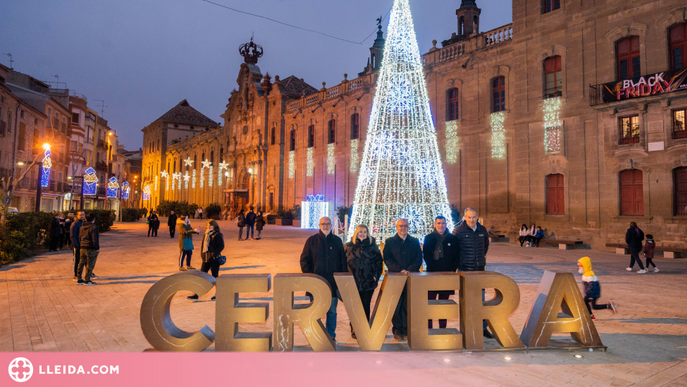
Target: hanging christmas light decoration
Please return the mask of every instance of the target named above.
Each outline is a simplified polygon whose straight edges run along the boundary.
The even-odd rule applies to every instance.
[[[313,148],[308,148],[307,151],[306,173],[306,176],[311,177],[309,176],[313,176],[314,165],[313,154]]]
[[[562,123],[560,119],[560,113],[562,104],[559,96],[555,98],[550,98],[543,101],[544,125],[544,135],[545,149],[546,153],[555,153],[561,151],[560,130]]]
[[[130,199],[129,198],[130,192],[130,187],[129,183],[125,181],[126,182],[123,182],[121,189],[121,199],[126,200]]]
[[[222,182],[223,170],[227,170],[228,168],[228,163],[227,163],[223,161],[220,163],[219,163],[218,182],[218,186],[222,187]]]
[[[446,154],[445,158],[447,163],[452,164],[456,164],[458,157],[458,120],[450,121],[445,123],[445,148]]]
[[[165,191],[169,190],[169,175],[166,171],[162,171],[161,173],[161,177],[165,179]]]
[[[329,215],[329,203],[324,201],[323,195],[307,195],[307,200],[301,202],[301,211],[302,215],[301,228],[306,229],[315,229],[319,228],[319,222],[321,218]]]
[[[356,139],[351,141],[351,156],[350,171],[353,172],[357,172],[358,168],[359,158],[358,149],[359,145],[359,141],[360,140]]]
[[[158,178],[157,174],[154,178],[154,190],[157,191],[158,191]]]
[[[504,158],[506,153],[505,138],[505,129],[504,125],[505,119],[505,112],[498,112],[490,114],[490,122],[492,134],[492,140],[491,138],[492,146],[492,150],[491,154],[492,158],[496,158],[500,159]]]
[[[381,70],[378,78],[353,207],[353,213],[348,233],[350,239],[357,224],[367,224],[371,233],[379,242],[395,234],[395,223],[400,217],[408,220],[410,234],[421,238],[432,231],[435,217],[441,215],[447,218],[449,230],[453,227],[444,174],[441,163],[436,133],[432,119],[422,60],[420,56],[409,6],[408,0],[395,0],[390,19]]]
[[[119,185],[117,180],[115,176],[112,176],[108,181],[106,194],[107,198],[116,198],[118,193]]]
[[[289,178],[292,179],[295,177],[295,151],[290,151],[289,154]]]
[[[196,187],[196,171],[197,170],[193,169],[192,174],[192,188],[195,189]]]
[[[208,187],[212,187],[213,185],[213,167],[211,164],[208,168]]]
[[[96,172],[92,167],[88,167],[85,172],[84,177],[83,190],[82,188],[83,195],[96,195],[98,179]]]
[[[200,188],[203,188],[204,186],[204,170],[205,168],[209,168],[211,163],[206,159],[206,160],[202,162],[202,166],[200,172]]]
[[[184,188],[187,189],[188,189],[188,184],[190,177],[190,176],[187,169],[183,177],[184,181]]]
[[[181,172],[179,172],[175,175],[177,175],[178,185],[178,190],[181,190],[181,184],[182,176]]]
[[[143,200],[150,200],[151,189],[150,188],[147,184],[143,189]]]
[[[52,165],[51,156],[51,152],[47,144],[44,153],[44,157],[42,161],[41,178],[41,187],[48,187],[50,182],[50,173]]]
[[[194,160],[189,157],[186,157],[188,158],[184,160],[185,166],[192,167],[192,166],[194,162]]]
[[[335,173],[335,143],[330,143],[332,144],[328,144],[327,151],[327,173],[331,175]]]

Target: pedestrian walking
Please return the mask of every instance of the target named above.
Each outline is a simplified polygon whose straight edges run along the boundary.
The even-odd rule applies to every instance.
[[[522,245],[526,242],[527,242],[529,235],[529,230],[526,225],[527,224],[522,224],[521,228],[519,232],[519,241],[522,248],[524,246]]]
[[[383,260],[387,267],[389,272],[408,274],[410,272],[419,272],[422,262],[422,250],[420,246],[419,240],[408,234],[409,230],[409,225],[406,219],[399,219],[396,223],[396,228],[397,232],[393,237],[386,239],[383,251]],[[408,331],[407,316],[407,286],[405,286],[401,295],[392,319],[393,328],[392,330],[395,340],[407,340]]]
[[[148,232],[148,237],[152,236],[156,238],[159,227],[159,223],[160,225],[159,219],[155,211],[151,210],[150,215],[148,218],[149,227]]]
[[[244,211],[242,208],[237,216],[237,225],[239,229],[239,233],[238,240],[242,242],[243,229],[245,226],[245,218]]]
[[[201,245],[201,254],[202,262],[201,271],[206,273],[210,272],[213,277],[218,278],[220,266],[219,258],[225,246],[223,237],[218,224],[215,220],[209,220],[207,224],[205,233]],[[186,298],[193,300],[197,300],[199,295],[193,295]],[[216,300],[216,296],[214,296],[210,299]]]
[[[437,216],[435,220],[434,230],[424,238],[424,243],[423,250],[424,260],[427,266],[427,272],[455,272],[459,265],[460,257],[458,251],[458,245],[455,238],[447,229],[447,223],[446,218],[442,216]],[[446,290],[442,291],[428,291],[428,300],[448,300],[450,296],[455,294],[455,290]],[[447,319],[439,319],[439,328],[446,328],[447,324]],[[432,320],[428,320],[428,328],[432,330],[433,326]]]
[[[171,210],[168,219],[168,224],[170,236],[170,238],[174,238],[177,224],[177,216],[173,210]]]
[[[461,224],[453,230],[453,235],[456,236],[456,241],[458,245],[458,253],[460,257],[458,269],[461,271],[486,271],[486,256],[489,246],[489,238],[486,228],[478,222],[479,216],[476,209],[468,207],[464,211],[463,220]],[[483,336],[489,338],[494,338],[487,328],[487,323],[483,319]],[[482,289],[482,297],[484,301],[485,290]]]
[[[383,269],[383,259],[379,248],[374,237],[369,234],[369,228],[365,225],[357,225],[351,241],[347,242],[344,247],[348,272],[353,275],[366,316],[370,320],[371,301]],[[352,338],[356,339],[356,335],[351,324],[351,334]]]
[[[261,233],[266,223],[266,217],[270,214],[268,213],[266,214],[262,212],[264,211],[259,211],[256,216],[255,224],[255,228],[257,232],[257,235],[256,240],[260,240],[261,238]]]
[[[179,265],[179,271],[191,270],[196,269],[190,265],[194,248],[192,237],[193,234],[199,234],[199,230],[193,230],[191,225],[189,216],[182,216],[177,221],[177,226],[179,234],[179,246],[180,250]],[[186,260],[186,266],[184,269],[184,260]]]
[[[627,271],[632,271],[636,260],[640,269],[636,272],[642,274],[647,272],[638,253],[642,250],[642,242],[644,239],[644,235],[643,231],[639,228],[635,222],[631,222],[629,228],[626,233],[626,242],[630,251],[631,259],[629,267],[626,268]]]
[[[306,240],[300,259],[301,270],[304,273],[316,274],[324,278],[330,285],[332,298],[330,308],[326,314],[326,329],[330,337],[335,341],[336,333],[337,309],[338,303],[338,288],[334,278],[334,273],[339,272],[348,272],[347,265],[346,256],[343,245],[342,240],[331,233],[332,225],[331,219],[327,217],[322,217],[319,222],[320,231],[316,234],[311,236]]]
[[[198,208],[198,213],[201,220],[203,219],[203,208],[201,207]]]
[[[589,257],[583,257],[578,260],[578,272],[583,275],[582,279],[584,288],[584,301],[593,321],[595,317],[592,310],[598,310],[609,309],[614,315],[616,312],[615,306],[612,301],[602,305],[597,305],[597,302],[601,294],[601,289],[597,278],[592,270],[592,265]]]
[[[253,210],[253,206],[249,206],[249,212],[247,213],[245,217],[246,231],[246,238],[247,240],[250,236],[250,239],[254,240],[254,228],[255,224],[256,216],[255,212]]]
[[[92,212],[86,216],[86,220],[79,229],[80,259],[77,275],[77,284],[90,285],[97,285],[91,281],[92,275],[97,259],[99,252],[99,235],[98,228],[95,224],[95,216]],[[85,279],[82,279],[82,276],[84,267],[86,267],[86,272]]]
[[[653,272],[660,272],[653,261],[655,248],[656,245],[652,234],[646,234],[646,240],[643,251],[646,262],[646,270],[649,270],[651,264],[654,268]]]
[[[84,211],[78,211],[76,217],[76,219],[71,226],[70,234],[74,256],[74,281],[78,281],[78,270],[80,259],[80,229],[83,223],[86,220]]]

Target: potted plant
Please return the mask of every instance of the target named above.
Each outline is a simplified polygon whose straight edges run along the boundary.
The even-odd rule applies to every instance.
[[[294,216],[292,212],[290,211],[285,211],[282,219],[281,220],[281,225],[285,226],[289,226],[292,225]]]
[[[295,227],[300,227],[301,212],[301,208],[300,205],[294,205],[293,209],[289,212],[291,212],[293,216],[292,225]]]

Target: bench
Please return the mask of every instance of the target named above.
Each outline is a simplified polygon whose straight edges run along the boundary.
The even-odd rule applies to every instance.
[[[582,240],[573,240],[551,239],[541,239],[540,243],[542,242],[553,245],[558,245],[558,249],[566,250],[573,249],[579,247],[583,247],[584,243]]]
[[[626,243],[608,243],[607,242],[606,247],[616,248],[615,249],[616,254],[626,255],[629,254],[629,249]]]
[[[687,248],[682,247],[678,246],[670,246],[667,245],[663,246],[655,246],[655,252],[662,252],[664,258],[683,258],[687,253]],[[623,243],[607,243],[605,247],[611,247],[616,249],[616,254],[626,255],[630,253],[627,244]]]
[[[508,242],[511,240],[501,231],[493,231],[489,236],[490,242]]]

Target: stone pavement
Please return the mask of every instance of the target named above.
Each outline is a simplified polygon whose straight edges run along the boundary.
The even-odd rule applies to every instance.
[[[392,357],[395,368],[407,376],[407,383],[417,385],[459,383],[469,385],[640,385],[644,386],[687,385],[687,309],[684,301],[687,297],[687,260],[655,259],[662,272],[642,274],[624,271],[630,257],[596,250],[560,250],[552,248],[520,248],[517,244],[493,243],[488,254],[488,269],[508,275],[519,284],[521,292],[520,308],[510,317],[516,331],[520,332],[531,307],[542,274],[545,269],[577,271],[576,260],[585,255],[590,256],[602,287],[601,301],[613,300],[618,306],[618,315],[598,310],[595,323],[608,352],[572,352],[563,350],[522,352],[410,353],[406,344],[397,343],[389,334],[382,350],[402,352]],[[0,268],[0,351],[142,351],[150,347],[143,336],[139,322],[139,309],[145,293],[157,280],[177,272],[178,240],[170,239],[166,227],[161,228],[157,238],[146,238],[147,225],[141,222],[115,225],[113,230],[101,235],[101,251],[95,271],[100,277],[95,287],[78,286],[72,280],[72,257],[70,251],[43,254]],[[314,231],[268,225],[261,241],[237,241],[237,230],[233,222],[219,222],[226,239],[228,261],[220,273],[279,273],[300,272],[299,257],[304,240]],[[207,295],[197,302],[188,301],[185,294],[178,294],[173,301],[172,315],[179,328],[195,331],[205,324],[214,329],[214,304]],[[359,351],[351,336],[345,307],[340,303],[337,336],[339,351]],[[242,324],[242,331],[270,331],[272,311],[266,324]],[[297,328],[295,342],[301,351],[308,351],[307,343]],[[271,294],[247,294],[242,297],[271,301]],[[191,263],[198,268],[200,263],[197,250]],[[449,326],[458,326],[458,321],[449,321]],[[583,354],[581,359],[573,357],[574,353]],[[196,220],[193,227],[206,223]],[[196,248],[201,238],[195,237]]]

